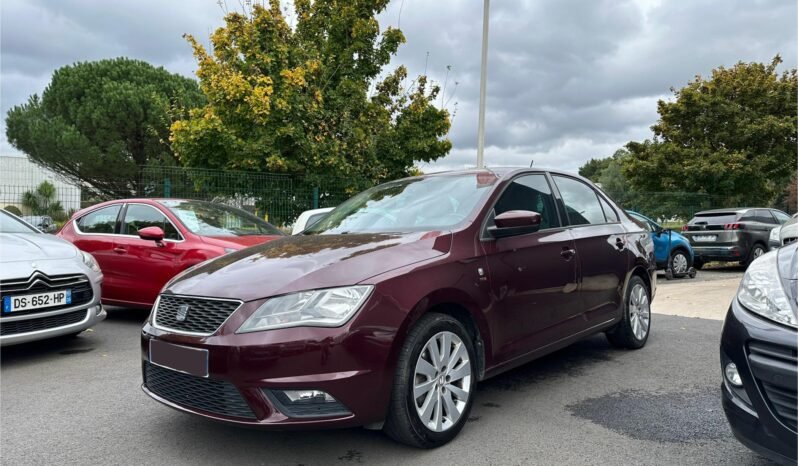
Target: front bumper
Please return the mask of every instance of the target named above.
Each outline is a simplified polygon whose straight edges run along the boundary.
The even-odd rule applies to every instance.
[[[258,306],[257,302],[245,303],[211,336],[186,335],[156,327],[148,320],[141,331],[143,381],[142,390],[152,398],[178,410],[229,423],[269,428],[317,427],[347,427],[377,423],[383,420],[387,411],[394,372],[394,341],[398,326],[392,326],[390,321],[371,322],[369,316],[402,314],[390,310],[391,304],[367,302],[367,307],[380,306],[379,310],[362,309],[350,322],[339,328],[299,327],[238,334],[234,333],[243,322]],[[150,362],[149,347],[152,339],[167,343],[208,351],[207,377],[179,373],[167,367],[154,368]],[[296,416],[282,411],[273,396],[273,390],[316,390],[326,392],[346,408],[346,413],[314,416]],[[219,405],[219,398],[230,401]]]
[[[798,445],[798,433],[795,426],[795,400],[798,382],[798,362],[797,350],[798,332],[749,313],[735,299],[730,307],[724,324],[720,348],[721,372],[729,361],[736,365],[743,384],[741,388],[733,387],[725,378],[722,389],[724,411],[733,433],[742,443],[758,453],[782,464],[795,464]]]

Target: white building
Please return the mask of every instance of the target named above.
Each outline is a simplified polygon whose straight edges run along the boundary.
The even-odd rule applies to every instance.
[[[78,186],[67,182],[55,173],[31,162],[26,156],[0,156],[0,209],[10,205],[19,208],[24,214],[28,214],[22,206],[21,201],[24,192],[35,190],[41,182],[48,181],[56,187],[56,200],[60,202],[67,213],[73,210],[79,210],[81,206],[81,191]]]

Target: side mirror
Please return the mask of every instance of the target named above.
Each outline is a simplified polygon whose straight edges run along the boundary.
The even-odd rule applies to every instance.
[[[160,227],[154,226],[143,228],[138,231],[138,235],[141,239],[155,241],[159,246],[161,245],[165,235],[163,230]]]
[[[539,230],[541,221],[541,215],[537,212],[521,210],[508,211],[498,215],[494,219],[494,225],[488,228],[489,233],[493,238],[498,238],[521,235],[535,232]]]

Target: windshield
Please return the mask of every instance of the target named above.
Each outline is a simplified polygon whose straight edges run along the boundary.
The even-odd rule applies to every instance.
[[[187,229],[200,236],[246,236],[269,235],[283,235],[277,228],[265,221],[240,209],[218,204],[201,201],[183,201],[167,200],[159,202],[176,215]]]
[[[27,225],[4,210],[0,210],[0,233],[39,233],[38,231]]]
[[[738,215],[736,212],[713,212],[711,213],[699,213],[695,215],[695,217],[691,219],[689,223],[690,225],[705,224],[714,225],[730,223],[737,221]]]
[[[360,233],[401,232],[421,231],[450,228],[462,222],[491,190],[497,178],[492,173],[466,174],[411,178],[383,184],[363,192],[351,198],[304,232],[306,234],[337,234]]]

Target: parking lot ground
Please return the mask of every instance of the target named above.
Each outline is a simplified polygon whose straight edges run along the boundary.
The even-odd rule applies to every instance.
[[[361,429],[275,432],[244,429],[215,423],[174,411],[146,397],[140,390],[139,330],[146,312],[131,310],[112,310],[104,323],[76,338],[37,343],[3,349],[0,382],[2,426],[0,453],[3,464],[377,464],[687,464],[760,465],[771,464],[739,444],[729,432],[720,404],[720,373],[717,354],[722,320],[714,319],[654,314],[649,344],[639,352],[613,349],[602,334],[480,384],[468,424],[454,442],[430,452],[397,445],[379,432]],[[661,281],[657,299],[677,294],[701,281],[684,280],[669,282]],[[733,275],[717,280],[704,278],[708,289]],[[729,301],[716,303],[715,307],[724,310]],[[701,288],[687,294],[703,294]]]

